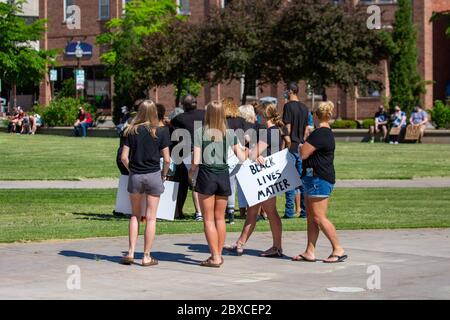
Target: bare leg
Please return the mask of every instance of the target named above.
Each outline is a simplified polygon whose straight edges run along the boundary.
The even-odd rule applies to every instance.
[[[129,227],[129,246],[128,257],[133,258],[135,253],[136,245],[139,234],[139,222],[141,215],[141,206],[142,194],[130,194],[130,198],[132,206],[132,216],[130,220]]]
[[[319,226],[322,231],[331,243],[333,250],[332,255],[342,256],[345,252],[340,243],[338,239],[335,227],[329,220],[327,217],[328,199],[320,199],[310,198],[310,206],[314,213],[314,220]],[[328,259],[325,261],[332,261],[336,259]]]
[[[237,244],[245,245],[253,232],[256,226],[257,221],[257,217],[260,211],[261,206],[260,204],[249,208],[247,214],[246,220],[242,231],[239,239],[238,240]]]
[[[301,195],[300,193],[296,193],[295,198],[295,207],[296,213],[301,214]]]
[[[315,220],[315,214],[314,209],[311,205],[311,201],[309,197],[305,196],[305,201],[307,212],[312,214],[308,214],[307,219],[307,247],[304,253],[300,255],[293,258],[295,260],[300,260],[304,259],[301,256],[309,260],[315,260],[315,251],[316,245],[319,235],[320,230],[318,225]]]
[[[208,243],[212,257],[214,263],[221,263],[221,252],[219,252],[219,238],[218,231],[216,226],[215,217],[215,196],[211,196],[199,194],[199,201],[201,210],[203,214],[204,220],[203,220],[206,239]],[[222,214],[223,217],[223,211]]]
[[[158,205],[159,205],[160,197],[150,196],[148,195],[146,198],[147,205],[146,216],[147,223],[146,225],[144,237],[144,253],[143,264],[151,262],[150,253],[155,236],[156,228],[156,217]]]
[[[384,142],[386,141],[388,133],[387,126],[383,125],[382,127]]]
[[[202,212],[199,201],[199,194],[197,192],[193,191],[192,193],[192,197],[195,209],[195,213],[203,214],[202,213]]]
[[[226,224],[225,219],[224,212],[227,206],[228,197],[223,197],[215,196],[215,202],[214,215],[216,228],[218,236],[218,248],[219,258],[217,261],[215,256],[214,259],[214,263],[221,263],[221,258],[226,238]]]
[[[276,207],[276,197],[268,200],[263,203],[263,207],[264,207],[268,217],[271,229],[273,240],[273,247],[282,250],[282,223]]]

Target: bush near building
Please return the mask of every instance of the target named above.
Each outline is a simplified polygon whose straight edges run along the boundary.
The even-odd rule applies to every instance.
[[[358,122],[354,120],[337,120],[332,124],[332,128],[335,129],[357,129],[358,127]]]
[[[61,98],[52,101],[48,106],[41,106],[35,107],[33,111],[41,115],[45,126],[51,127],[60,126],[72,126],[75,122],[77,118],[79,110],[79,107],[83,107],[86,111],[91,113],[95,121],[96,114],[95,113],[95,108],[91,105],[78,99],[70,98]]]
[[[442,128],[450,128],[450,105],[444,103],[444,102],[437,100],[435,103],[434,107],[431,112],[432,114],[432,121],[434,122],[435,126],[437,129]]]

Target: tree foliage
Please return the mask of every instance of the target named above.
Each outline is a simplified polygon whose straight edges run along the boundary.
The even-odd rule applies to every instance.
[[[390,62],[391,106],[400,105],[406,112],[411,112],[415,105],[420,104],[420,96],[426,92],[425,83],[417,70],[418,61],[417,42],[417,30],[413,22],[413,16],[412,5],[409,0],[398,0],[398,9],[395,15],[395,20],[393,25],[392,40],[395,49],[391,57]]]
[[[25,19],[18,14],[22,13],[22,7],[25,0],[19,0],[14,2],[0,3],[0,78],[4,80],[12,86],[24,86],[32,84],[38,84],[44,76],[51,58],[56,55],[56,51],[37,50],[30,45],[30,42],[39,41],[45,29],[45,20],[38,20],[30,24],[26,23]]]

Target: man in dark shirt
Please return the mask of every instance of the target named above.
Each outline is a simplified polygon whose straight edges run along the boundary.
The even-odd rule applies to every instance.
[[[298,149],[300,144],[303,144],[308,124],[308,116],[309,112],[306,106],[299,101],[298,95],[299,89],[297,83],[290,83],[286,89],[285,98],[289,101],[284,105],[283,116],[283,121],[285,124],[292,143],[289,148],[289,153],[291,161],[293,162],[300,175],[302,174],[302,160]],[[302,186],[300,186],[295,190],[293,190],[286,193],[285,213],[284,218],[289,219],[295,217],[295,200],[296,196],[300,196],[300,206],[301,208],[300,217],[305,219],[307,214],[305,209],[303,190]]]
[[[197,109],[197,100],[191,95],[187,95],[183,101],[183,105],[184,113],[177,115],[171,122],[172,130],[183,129],[189,132],[191,139],[191,148],[193,149],[195,125],[195,122],[199,122],[203,125],[205,117],[205,110],[201,110]],[[189,182],[188,171],[184,163],[181,163],[176,166],[174,181],[179,182],[179,190],[177,200],[176,212],[175,216],[178,218],[183,218],[183,208],[186,200],[189,187]],[[193,200],[196,212],[195,215],[197,221],[203,221],[198,199],[198,194],[193,191]],[[179,143],[183,143],[181,140]]]
[[[385,109],[383,105],[380,105],[379,110],[375,115],[374,118],[374,125],[370,127],[371,141],[369,142],[374,143],[375,141],[375,136],[380,132],[384,133],[383,134],[383,141],[386,141],[388,132],[388,124],[389,116]]]

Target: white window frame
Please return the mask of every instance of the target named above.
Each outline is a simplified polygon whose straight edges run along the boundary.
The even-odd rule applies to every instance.
[[[258,84],[259,84],[258,80],[256,80],[255,85],[255,94],[257,95],[247,95],[246,98],[248,99],[252,99],[257,100],[259,95]],[[240,80],[240,97],[242,98],[244,92],[245,80],[245,75],[243,75]]]
[[[66,22],[68,17],[67,16],[67,0],[63,0],[63,22]],[[71,4],[73,5],[76,3]]]

